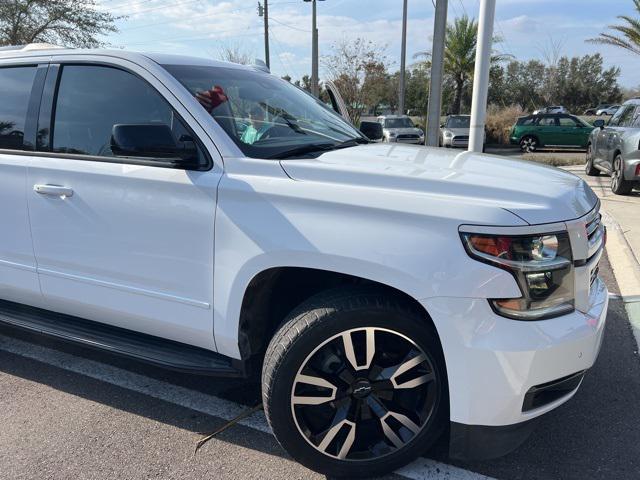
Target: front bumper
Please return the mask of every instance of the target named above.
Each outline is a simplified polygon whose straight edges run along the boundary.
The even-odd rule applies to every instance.
[[[442,145],[446,147],[459,148],[467,148],[469,143],[469,138],[467,137],[453,136],[455,137],[443,137],[442,141]]]
[[[527,396],[533,387],[538,387],[589,369],[596,360],[602,340],[608,305],[608,292],[603,282],[596,278],[589,294],[589,307],[585,313],[577,310],[568,315],[540,321],[519,321],[506,319],[494,313],[486,299],[462,298],[434,298],[422,301],[438,329],[445,357],[449,384],[450,406],[450,418],[452,426],[451,454],[459,458],[485,458],[503,455],[516,448],[525,440],[533,424],[532,420],[564,403],[576,393],[577,387],[541,405],[537,404],[532,409]],[[491,448],[486,438],[488,431],[498,437]],[[476,440],[485,438],[485,446],[475,445]],[[510,438],[505,442],[504,435]]]

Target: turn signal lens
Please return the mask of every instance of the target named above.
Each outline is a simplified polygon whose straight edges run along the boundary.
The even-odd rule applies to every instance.
[[[511,271],[522,293],[522,297],[515,299],[491,299],[490,303],[496,312],[505,317],[521,320],[536,320],[566,314],[574,310],[574,293],[572,257],[569,238],[566,232],[552,234],[523,236],[492,235],[469,233],[462,233],[463,242],[468,253],[474,259]]]

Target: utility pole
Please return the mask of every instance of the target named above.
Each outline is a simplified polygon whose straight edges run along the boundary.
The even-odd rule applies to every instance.
[[[475,61],[475,68],[473,86],[470,127],[469,151],[476,152],[482,152],[484,140],[489,79],[495,11],[496,0],[481,0],[478,27],[478,38]]]
[[[403,0],[403,15],[402,32],[401,55],[401,62],[399,80],[399,90],[398,113],[400,115],[404,115],[405,111],[405,74],[406,48],[407,26],[407,0]]]
[[[264,35],[265,61],[266,65],[270,70],[269,37],[268,14],[268,0],[264,0],[264,8],[259,1],[258,4],[258,15],[264,18]]]
[[[425,144],[431,146],[438,146],[439,140],[440,119],[442,98],[442,89],[444,69],[444,55],[448,1],[446,0],[436,0],[432,52],[432,60],[427,121],[425,140]]]
[[[312,2],[312,61],[311,84],[311,93],[317,97],[319,94],[319,83],[318,66],[319,62],[318,57],[318,40],[317,17],[317,0],[303,0],[306,2]]]

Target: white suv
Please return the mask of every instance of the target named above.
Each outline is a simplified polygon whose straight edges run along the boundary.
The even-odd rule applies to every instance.
[[[111,51],[58,50],[29,52],[17,50],[0,57],[0,224],[0,322],[177,369],[214,375],[245,376],[261,372],[265,413],[278,440],[297,461],[330,476],[370,476],[398,468],[423,452],[447,429],[450,433],[450,452],[454,458],[487,458],[503,454],[523,443],[536,418],[570,399],[599,354],[608,302],[607,290],[597,274],[605,237],[596,196],[583,180],[561,170],[492,156],[407,145],[374,143],[315,98],[260,69],[196,58]]]

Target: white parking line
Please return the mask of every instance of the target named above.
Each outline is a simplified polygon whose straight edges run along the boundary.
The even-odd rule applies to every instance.
[[[124,388],[225,420],[232,420],[248,407],[216,397],[95,361],[58,351],[49,348],[0,335],[0,350],[38,361],[120,387]],[[418,480],[454,479],[459,480],[486,480],[491,478],[473,472],[425,458],[421,458],[396,472],[396,473],[407,478]],[[262,412],[258,412],[253,415],[238,422],[243,425],[267,433],[271,431]]]

